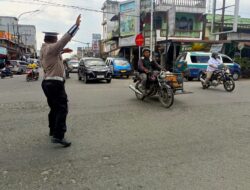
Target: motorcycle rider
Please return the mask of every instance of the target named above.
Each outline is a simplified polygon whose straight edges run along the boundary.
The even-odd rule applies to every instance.
[[[140,78],[142,79],[142,87],[144,91],[146,88],[147,76],[150,71],[152,74],[152,76],[156,76],[162,68],[161,67],[155,60],[151,61],[150,62],[149,56],[150,58],[150,49],[148,48],[144,48],[142,51],[143,57],[139,59],[138,64],[138,70],[140,74]]]
[[[63,62],[65,69],[65,75],[66,79],[70,78],[69,74],[70,68],[68,64],[69,58],[65,58],[67,59],[63,60]]]
[[[208,60],[208,64],[206,72],[206,76],[205,83],[204,82],[205,86],[211,78],[214,71],[218,69],[219,65],[223,64],[222,63],[217,52],[213,52],[210,59]]]
[[[11,72],[10,66],[11,64],[9,60],[6,60],[5,63],[5,67],[1,70],[5,72],[7,76],[13,75],[12,74],[12,70]]]

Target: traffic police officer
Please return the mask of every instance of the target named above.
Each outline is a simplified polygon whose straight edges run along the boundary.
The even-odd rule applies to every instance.
[[[64,76],[64,66],[62,56],[61,54],[64,53],[71,52],[71,50],[67,48],[64,48],[71,39],[76,33],[78,31],[81,20],[81,15],[79,15],[76,20],[76,22],[70,29],[61,39],[57,41],[57,37],[58,33],[45,32],[44,42],[41,47],[40,56],[41,64],[43,68],[44,72],[44,79],[42,82],[42,88],[47,98],[47,101],[50,108],[50,111],[48,115],[49,125],[50,131],[49,135],[54,137],[51,139],[52,143],[58,143],[66,147],[70,146],[71,142],[67,141],[64,137],[67,128],[66,123],[66,119],[68,112],[68,101],[67,96],[64,85],[65,81]]]

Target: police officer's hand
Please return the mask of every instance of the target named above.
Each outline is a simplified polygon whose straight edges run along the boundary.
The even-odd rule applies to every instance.
[[[150,72],[148,71],[150,70],[146,69],[143,71],[147,74]]]
[[[64,48],[63,51],[63,53],[71,53],[73,50],[69,48]]]
[[[78,15],[76,22],[76,25],[79,26],[80,26],[81,19],[81,15],[82,14]]]

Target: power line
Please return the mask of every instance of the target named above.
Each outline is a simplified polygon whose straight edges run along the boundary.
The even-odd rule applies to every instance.
[[[120,13],[118,13],[112,12],[99,10],[97,9],[83,7],[71,5],[68,5],[60,3],[56,3],[40,0],[32,0],[32,2],[13,0],[8,0],[8,1],[20,3],[33,4],[40,5],[44,5],[56,7],[69,8],[77,10],[81,10],[85,11],[101,13],[111,14],[116,15]],[[139,15],[134,15],[123,13],[122,14],[122,15],[135,17],[139,17]]]

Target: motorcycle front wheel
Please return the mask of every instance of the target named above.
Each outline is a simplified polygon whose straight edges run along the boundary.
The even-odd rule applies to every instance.
[[[164,88],[160,90],[159,93],[159,100],[164,107],[167,108],[171,107],[173,105],[174,99],[174,94],[172,89],[170,88]]]
[[[228,92],[232,92],[235,88],[235,83],[233,79],[233,78],[230,77],[228,80],[224,81],[223,86],[224,84],[224,89]]]
[[[137,93],[136,91],[135,94],[137,98],[137,99],[142,100],[144,100],[145,96],[145,95]],[[142,83],[138,81],[135,86],[135,88],[141,92],[142,92],[141,89],[140,89],[142,84],[140,84]]]

